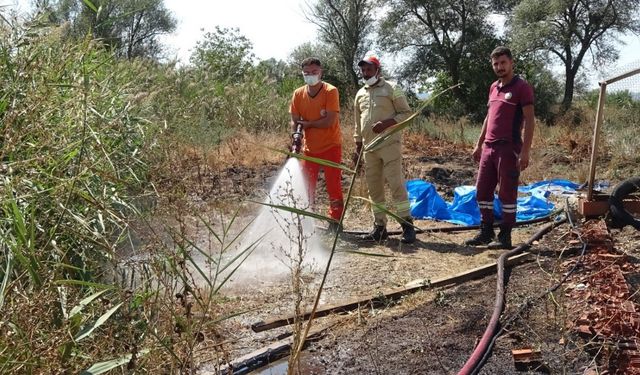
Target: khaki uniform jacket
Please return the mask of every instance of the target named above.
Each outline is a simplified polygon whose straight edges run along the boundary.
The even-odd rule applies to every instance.
[[[384,78],[380,78],[377,84],[370,86],[366,85],[359,90],[356,95],[354,104],[355,120],[355,125],[354,140],[357,142],[362,142],[365,146],[375,138],[378,134],[374,133],[372,129],[373,124],[387,119],[394,118],[398,124],[411,116],[412,112],[409,106],[403,90],[394,83],[387,82]],[[401,139],[401,133],[397,132],[382,144],[378,148],[394,143],[399,143]]]

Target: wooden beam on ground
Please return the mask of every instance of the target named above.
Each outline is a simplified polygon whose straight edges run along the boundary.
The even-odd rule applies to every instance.
[[[432,281],[428,279],[421,279],[415,280],[407,284],[403,287],[391,289],[385,292],[365,297],[358,298],[335,304],[329,304],[319,307],[313,316],[316,318],[328,315],[332,313],[342,313],[355,310],[360,306],[370,305],[375,306],[379,306],[383,305],[390,300],[394,300],[406,295],[425,289],[449,286],[461,283],[488,275],[496,272],[497,266],[497,262],[463,272],[454,276]],[[260,332],[279,327],[285,326],[293,323],[293,316],[281,316],[252,324],[251,327],[254,332]],[[516,256],[508,259],[505,263],[506,266],[512,266],[524,263],[530,260],[528,252],[524,252]],[[308,320],[312,311],[305,311],[303,315],[303,319]]]
[[[257,369],[265,366],[289,355],[291,350],[292,342],[292,337],[290,337],[280,340],[234,360],[221,368],[219,373],[224,374],[242,375],[247,374]],[[324,331],[335,325],[331,324],[320,327],[312,327],[309,333],[307,340],[309,342],[322,338]]]

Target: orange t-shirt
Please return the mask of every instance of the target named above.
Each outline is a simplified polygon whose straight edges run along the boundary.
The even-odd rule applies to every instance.
[[[328,111],[339,113],[339,94],[337,88],[323,81],[322,87],[315,97],[311,97],[308,92],[306,85],[295,90],[291,102],[289,111],[294,117],[298,116],[307,121],[315,121],[325,116]],[[317,153],[325,151],[336,146],[341,146],[341,134],[339,122],[339,115],[337,115],[334,123],[327,128],[309,128],[304,130],[304,152],[309,153]]]

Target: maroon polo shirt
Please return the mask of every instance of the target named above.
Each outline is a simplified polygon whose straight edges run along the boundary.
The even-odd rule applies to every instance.
[[[485,142],[490,143],[498,141],[503,141],[512,142],[518,144],[522,144],[521,131],[523,123],[523,107],[534,104],[534,95],[532,87],[523,79],[515,75],[507,85],[502,87],[499,80],[492,84],[489,91],[487,132],[486,130]]]

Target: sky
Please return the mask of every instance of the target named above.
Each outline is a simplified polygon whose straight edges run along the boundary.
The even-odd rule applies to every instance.
[[[273,57],[277,59],[285,60],[295,47],[306,42],[315,41],[316,27],[305,19],[303,12],[305,0],[165,0],[165,4],[174,14],[178,21],[177,31],[172,35],[168,36],[163,39],[176,50],[176,56],[182,61],[187,61],[191,50],[202,36],[204,31],[213,31],[215,26],[239,28],[241,34],[248,38],[253,43],[254,53],[259,59],[267,59]]]
[[[316,27],[304,18],[305,0],[164,0],[165,5],[174,15],[178,22],[176,31],[170,35],[162,36],[162,41],[168,45],[171,50],[170,55],[183,62],[187,62],[197,41],[202,39],[204,33],[215,30],[215,26],[239,28],[241,34],[248,38],[253,44],[253,51],[257,58],[262,59],[274,58],[285,60],[295,47],[306,42],[315,41]],[[26,12],[29,8],[30,0],[0,0],[0,6],[9,6],[22,12]]]
[[[286,60],[295,47],[306,42],[312,42],[316,40],[317,27],[305,19],[303,12],[307,2],[313,0],[164,0],[166,6],[174,15],[178,22],[176,31],[170,35],[163,36],[162,40],[169,48],[168,58],[176,57],[179,61],[186,63],[196,42],[202,38],[204,33],[215,30],[215,26],[239,28],[240,32],[252,42],[255,56],[260,60],[271,58]],[[622,39],[628,44],[621,48],[620,58],[617,62],[601,67],[604,75],[593,69],[587,74],[591,86],[597,86],[597,81],[627,69],[640,67],[640,36],[627,36]],[[10,5],[22,11],[27,11],[30,0],[0,0],[0,5]],[[561,74],[562,70],[558,65],[553,71]],[[637,87],[640,91],[640,82]]]

